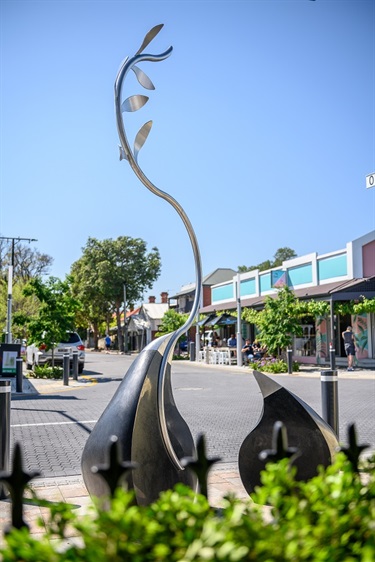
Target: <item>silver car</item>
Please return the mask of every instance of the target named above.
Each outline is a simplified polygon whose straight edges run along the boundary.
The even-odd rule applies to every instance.
[[[70,361],[71,367],[73,360],[73,350],[78,350],[78,371],[80,374],[83,372],[85,359],[85,348],[79,335],[75,332],[68,332],[65,340],[57,344],[54,349],[54,365],[63,366],[63,356],[69,349]],[[32,369],[36,365],[47,365],[52,363],[52,351],[50,348],[47,352],[45,344],[38,346],[34,344],[29,344],[26,349],[26,363],[28,369]]]

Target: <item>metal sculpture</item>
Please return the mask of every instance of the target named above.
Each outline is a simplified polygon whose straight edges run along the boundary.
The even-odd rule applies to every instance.
[[[162,28],[163,24],[153,27],[147,34],[141,46],[133,57],[124,59],[115,82],[115,102],[117,129],[120,141],[120,160],[126,159],[141,182],[153,193],[170,203],[180,216],[189,236],[195,261],[196,279],[196,290],[192,309],[186,323],[179,329],[150,343],[140,354],[129,369],[114,396],[92,431],[85,446],[82,457],[82,474],[90,495],[101,496],[107,494],[107,487],[99,475],[91,470],[94,465],[104,465],[107,461],[106,455],[107,445],[112,435],[118,436],[118,445],[123,461],[135,461],[139,467],[128,477],[129,486],[134,488],[138,504],[147,504],[155,500],[161,491],[171,488],[178,482],[182,482],[197,490],[197,479],[193,472],[185,469],[179,459],[195,456],[195,447],[189,428],[179,413],[173,398],[170,379],[173,351],[179,338],[193,323],[200,304],[202,276],[201,260],[197,240],[191,224],[183,209],[173,197],[157,188],[147,177],[138,165],[138,155],[147,138],[152,126],[152,120],[145,123],[137,133],[132,150],[126,135],[123,116],[124,112],[133,112],[143,107],[149,98],[142,95],[134,95],[122,100],[122,87],[125,78],[131,69],[142,87],[153,91],[154,86],[150,79],[137,65],[145,61],[154,62],[163,61],[171,55],[172,47],[158,55],[142,53]]]
[[[271,456],[261,453],[272,448],[277,456],[277,447],[272,442],[272,431],[276,422],[282,422],[287,432],[290,456],[296,454],[293,463],[297,468],[296,480],[308,480],[317,474],[317,468],[320,464],[326,467],[331,464],[339,445],[336,435],[330,426],[307,404],[301,399],[262,373],[254,371],[254,376],[261,390],[264,401],[263,411],[257,425],[244,440],[239,451],[239,469],[242,482],[249,495],[254,491],[255,487],[260,485],[260,473]],[[284,448],[288,446],[284,444]]]

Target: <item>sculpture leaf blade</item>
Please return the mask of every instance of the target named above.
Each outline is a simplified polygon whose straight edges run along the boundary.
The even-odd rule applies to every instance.
[[[163,28],[164,24],[159,24],[155,26],[146,34],[146,35],[139,49],[136,53],[136,55],[137,55],[143,51],[146,47],[156,36],[160,31]]]
[[[144,144],[148,136],[152,126],[153,122],[150,120],[144,124],[138,132],[135,139],[134,146],[134,157],[137,162],[138,154],[140,150]]]
[[[124,112],[124,111],[131,112],[136,111],[143,107],[147,102],[150,99],[146,96],[140,95],[133,95],[124,100],[121,106],[121,111]]]
[[[145,88],[149,90],[155,90],[155,86],[154,85],[150,79],[141,69],[136,66],[133,66],[132,69],[134,72],[136,76],[139,83]]]

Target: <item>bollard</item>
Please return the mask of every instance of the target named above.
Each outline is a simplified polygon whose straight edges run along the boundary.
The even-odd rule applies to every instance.
[[[325,370],[321,372],[321,383],[322,405],[322,417],[331,427],[339,438],[338,406],[338,374],[337,370]]]
[[[22,393],[23,391],[23,359],[21,358],[17,358],[16,361],[16,392],[18,393]]]
[[[331,370],[335,370],[335,350],[332,346],[332,344],[330,344],[329,354],[330,356],[330,368]]]
[[[189,342],[189,347],[190,361],[195,361],[195,342]]]
[[[10,422],[11,400],[11,387],[10,380],[0,380],[0,471],[8,472],[10,469]],[[4,499],[8,494],[7,490],[4,484],[0,483],[0,499]]]
[[[64,353],[63,358],[63,385],[67,386],[68,384],[69,386],[69,379],[70,361],[70,357],[69,353]]]
[[[78,350],[73,350],[73,355],[72,372],[72,376],[73,380],[77,380],[78,378]]]
[[[292,359],[293,350],[291,349],[287,349],[287,358],[288,374],[292,374],[293,370],[293,357]]]

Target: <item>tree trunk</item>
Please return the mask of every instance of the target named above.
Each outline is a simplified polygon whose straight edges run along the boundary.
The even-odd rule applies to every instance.
[[[121,327],[121,320],[120,307],[116,305],[116,320],[117,324],[118,342],[118,349],[123,352],[125,351],[124,346],[123,335]]]
[[[98,329],[98,325],[97,323],[93,323],[92,327],[93,327],[94,348],[96,350],[98,350],[98,342],[99,336]]]

